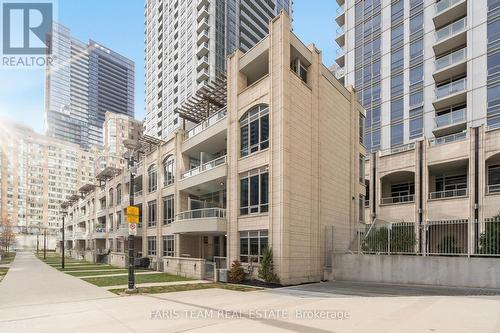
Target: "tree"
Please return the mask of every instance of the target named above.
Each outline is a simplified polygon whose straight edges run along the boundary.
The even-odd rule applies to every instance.
[[[258,277],[263,280],[270,283],[277,283],[279,282],[279,278],[277,276],[274,272],[273,258],[272,249],[267,247],[266,247],[263,252],[263,258],[260,264],[260,266],[258,272]]]
[[[232,264],[231,268],[228,273],[228,281],[232,283],[240,283],[244,280],[245,276],[245,273],[243,268],[241,264],[238,260],[234,260]]]
[[[0,236],[0,250],[2,250],[6,252],[9,252],[11,246],[15,244],[15,235],[13,231],[13,229],[9,220],[7,219],[2,219],[0,227],[1,231]]]
[[[485,230],[480,234],[479,241],[479,253],[484,254],[500,254],[500,211],[493,219],[493,221],[485,222]]]

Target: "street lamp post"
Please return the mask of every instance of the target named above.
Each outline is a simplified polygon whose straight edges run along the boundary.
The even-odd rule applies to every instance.
[[[68,205],[67,203],[63,203],[61,204],[62,222],[62,242],[61,249],[62,253],[61,258],[61,268],[64,269],[65,267],[65,221],[66,209]]]
[[[44,251],[43,249],[44,257],[44,261],[46,258],[46,254],[47,238],[47,230],[48,229],[44,228]]]

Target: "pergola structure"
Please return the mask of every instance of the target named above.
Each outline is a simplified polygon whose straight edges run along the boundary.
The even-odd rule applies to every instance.
[[[185,130],[185,121],[187,120],[197,124],[202,122],[227,105],[227,79],[225,75],[223,75],[200,89],[181,106],[176,111],[183,120],[183,127]]]
[[[107,181],[115,177],[120,174],[122,170],[118,168],[107,166],[109,167],[104,168],[97,176],[96,174],[96,179],[99,183],[99,187],[103,187]]]
[[[78,192],[82,194],[82,196],[86,196],[87,194],[91,192],[95,189],[96,185],[90,183],[86,183],[81,187],[79,188]]]

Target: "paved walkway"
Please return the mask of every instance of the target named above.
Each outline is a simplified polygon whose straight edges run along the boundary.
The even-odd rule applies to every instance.
[[[419,332],[487,332],[500,333],[500,296],[379,296],[373,297],[351,296],[346,290],[362,289],[362,293],[381,293],[380,288],[355,285],[348,286],[331,283],[321,283],[298,287],[250,292],[239,292],[217,289],[211,289],[161,294],[124,296],[116,296],[105,290],[63,273],[43,263],[30,254],[19,253],[4,282],[0,283],[0,333],[15,333],[71,333],[186,332],[263,332],[303,332],[314,333],[337,332]],[[327,311],[331,314],[349,313],[344,319],[319,319],[308,316]],[[343,297],[331,297],[338,293],[342,288]]]
[[[211,281],[201,280],[188,280],[186,281],[180,281],[164,282],[160,282],[140,283],[136,284],[136,287],[148,287],[167,286],[183,285],[190,284],[211,283],[213,283]],[[108,290],[113,289],[127,288],[129,286],[127,285],[118,285],[114,286],[109,286],[101,287]]]

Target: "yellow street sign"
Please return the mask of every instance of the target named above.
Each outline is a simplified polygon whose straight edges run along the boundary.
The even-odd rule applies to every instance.
[[[134,206],[128,206],[126,209],[126,222],[129,223],[139,223],[139,208]]]

